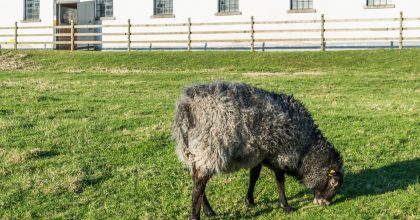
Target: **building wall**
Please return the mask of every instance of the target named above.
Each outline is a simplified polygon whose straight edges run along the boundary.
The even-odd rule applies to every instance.
[[[174,0],[174,18],[152,18],[153,12],[153,0],[114,0],[114,20],[97,20],[98,24],[125,24],[129,18],[132,24],[157,23],[185,23],[189,17],[193,22],[215,22],[238,21],[249,21],[252,15],[256,21],[287,20],[318,19],[324,13],[326,19],[353,18],[379,18],[398,17],[401,10],[405,17],[420,17],[420,1],[412,0],[393,0],[395,8],[377,9],[365,9],[366,0],[314,0],[315,13],[288,13],[290,6],[290,0],[240,0],[240,7],[241,15],[225,16],[215,16],[218,8],[217,0]],[[19,21],[19,26],[37,25],[52,25],[54,21],[54,8],[55,0],[41,0],[41,22],[28,23],[20,22],[23,18],[23,0],[0,0],[0,26],[13,26],[15,21]],[[398,21],[393,22],[373,22],[369,24],[352,23],[328,24],[327,27],[398,27]],[[319,37],[319,33],[278,33],[273,34],[256,34],[255,38],[279,38],[296,37],[311,38]],[[293,24],[256,26],[256,29],[264,29],[319,28],[319,23],[314,24]],[[231,26],[194,27],[193,31],[202,30],[249,30],[249,25]],[[174,35],[172,36],[133,36],[131,40],[158,40],[171,39],[186,40],[186,35]],[[193,35],[193,39],[205,39],[248,38],[249,34],[219,35],[203,36]],[[186,27],[172,27],[161,28],[133,28],[132,32],[157,31],[186,31]],[[398,31],[387,32],[353,33],[360,37],[387,36],[398,36]],[[99,31],[106,33],[119,32],[126,32],[126,28],[105,28]],[[352,37],[347,33],[327,33],[326,37]],[[126,44],[104,44],[102,48],[125,48]],[[126,40],[125,36],[118,37],[106,36],[101,40]],[[52,41],[53,37],[41,37],[39,38],[31,38],[30,41]],[[420,21],[415,22],[405,22],[406,26],[420,26]],[[249,45],[249,44],[219,44],[208,44],[210,46]],[[11,42],[11,37],[0,37],[0,42]],[[407,36],[419,36],[419,32],[406,32]],[[31,33],[47,33],[47,30],[31,30]],[[144,47],[149,45],[134,44],[133,46]],[[6,31],[0,29],[0,35]],[[180,44],[179,47],[185,47],[185,44]],[[20,33],[26,33],[22,29]],[[44,47],[42,44],[36,47]],[[160,45],[167,47],[172,45]]]
[[[49,26],[53,25],[53,0],[40,0],[40,20],[36,22],[27,22],[23,21],[24,17],[24,0],[0,0],[0,27],[12,27],[17,21],[19,27],[34,26]],[[0,42],[7,42],[10,44],[8,45],[1,44],[2,48],[12,48],[13,41],[14,37],[2,37],[1,34],[13,34],[15,30],[0,30]],[[52,33],[52,29],[33,29],[31,30],[23,29],[18,31],[19,34],[48,34]],[[18,41],[28,41],[32,42],[37,41],[51,41],[53,37],[21,37]],[[51,45],[19,45],[19,48],[51,48]]]

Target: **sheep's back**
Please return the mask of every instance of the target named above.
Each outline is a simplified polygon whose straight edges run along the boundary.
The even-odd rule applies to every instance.
[[[194,164],[196,166],[214,173],[229,172],[242,168],[255,166],[270,155],[282,154],[289,154],[296,142],[297,136],[296,127],[292,121],[290,116],[279,101],[274,99],[272,94],[262,90],[243,84],[212,83],[214,84],[192,86],[185,89],[178,104],[174,131],[178,126],[177,145],[177,152],[180,159],[190,167]],[[288,145],[279,149],[279,144]],[[183,122],[177,124],[177,120]]]

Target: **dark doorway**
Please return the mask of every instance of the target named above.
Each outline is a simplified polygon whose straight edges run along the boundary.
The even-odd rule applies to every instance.
[[[77,3],[72,3],[68,4],[58,4],[57,7],[57,16],[58,14],[57,25],[60,26],[66,26],[70,25],[72,20],[73,20],[75,25],[77,24]],[[70,50],[71,46],[68,44],[57,44],[56,48],[59,50]],[[72,37],[68,36],[57,36],[56,39],[57,42],[64,41],[70,41]],[[67,34],[71,33],[71,29],[67,28],[63,29],[58,29],[57,32],[59,34]],[[75,42],[77,39],[76,37]]]

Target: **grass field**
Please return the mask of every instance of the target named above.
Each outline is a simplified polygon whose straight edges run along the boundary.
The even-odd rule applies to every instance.
[[[345,162],[346,178],[342,189],[332,206],[307,208],[312,202],[312,194],[291,177],[286,180],[286,193],[290,203],[298,211],[286,215],[278,207],[274,176],[265,168],[256,187],[256,207],[249,208],[243,203],[249,174],[246,170],[213,178],[207,189],[207,194],[217,214],[216,219],[236,218],[241,219],[333,219],[394,219],[420,219],[420,205],[420,50],[376,50],[369,51],[266,53],[234,52],[142,52],[129,53],[119,52],[76,52],[38,51],[4,52],[0,57],[0,219],[28,219],[33,218],[64,219],[186,219],[190,212],[192,184],[188,172],[177,160],[170,131],[176,99],[185,85],[216,80],[245,82],[265,89],[292,94],[306,104],[320,128],[341,153]]]

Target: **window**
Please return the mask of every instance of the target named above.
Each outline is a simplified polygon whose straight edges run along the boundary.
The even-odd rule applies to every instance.
[[[97,0],[96,3],[97,3],[96,7],[97,13],[97,17],[101,18],[102,17],[113,17],[113,0]]]
[[[392,1],[391,3],[391,0],[367,0],[367,6],[380,6],[391,5]]]
[[[154,0],[154,15],[160,16],[169,15],[173,15],[173,0]]]
[[[39,20],[40,16],[40,0],[25,0],[25,5],[24,20],[27,21],[35,20]]]
[[[366,9],[373,9],[390,8],[395,8],[395,5],[391,3],[393,2],[390,0],[367,0],[366,3],[367,4],[363,7]]]
[[[313,0],[291,0],[291,10],[298,10],[313,9]]]
[[[219,13],[224,13],[239,12],[239,0],[219,0],[219,8],[218,6]]]
[[[288,13],[315,13],[316,11],[317,10],[313,9],[313,0],[290,0],[290,10],[288,10]]]

